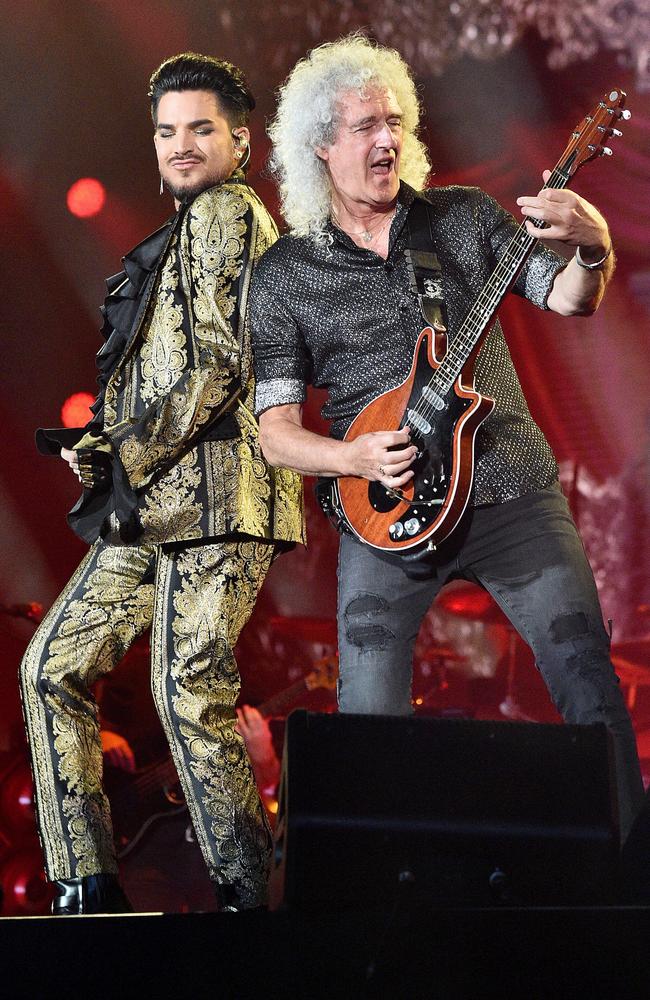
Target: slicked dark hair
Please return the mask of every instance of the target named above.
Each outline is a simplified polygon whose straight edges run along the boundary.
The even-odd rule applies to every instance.
[[[246,125],[249,119],[249,113],[255,106],[255,101],[241,70],[232,64],[213,57],[190,52],[185,52],[165,60],[151,76],[148,93],[150,99],[152,119],[157,124],[158,105],[162,96],[169,92],[178,92],[190,90],[206,90],[214,93],[225,116],[233,128]]]

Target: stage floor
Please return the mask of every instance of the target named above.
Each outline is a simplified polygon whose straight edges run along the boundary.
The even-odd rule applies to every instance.
[[[251,912],[238,914],[134,915],[130,916],[5,918],[0,921],[1,958],[0,995],[14,1000],[65,997],[217,998],[224,1000],[255,998],[372,998],[471,1000],[503,996],[531,1000],[643,998],[650,987],[650,907],[448,909],[406,905],[368,910]]]

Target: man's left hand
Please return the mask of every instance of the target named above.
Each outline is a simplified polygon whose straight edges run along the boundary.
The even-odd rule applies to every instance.
[[[107,762],[117,768],[131,773],[135,771],[136,766],[135,757],[132,749],[125,738],[111,730],[102,729],[100,733],[103,753]]]
[[[594,206],[570,190],[544,188],[534,197],[526,196],[517,199],[517,204],[521,207],[522,215],[526,216],[525,226],[528,233],[536,237],[563,242],[573,247],[580,247],[583,257],[587,262],[591,257],[595,260],[602,258],[611,245],[608,227],[606,221]],[[529,219],[531,218],[543,220],[548,226],[539,230]],[[547,170],[543,173],[544,182],[548,182],[551,172]]]

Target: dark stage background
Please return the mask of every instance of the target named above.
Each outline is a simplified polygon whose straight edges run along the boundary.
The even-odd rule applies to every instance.
[[[0,467],[0,599],[5,609],[34,600],[48,606],[81,557],[85,547],[65,526],[64,515],[77,499],[76,481],[62,462],[37,457],[33,444],[34,427],[59,425],[61,403],[75,391],[94,391],[94,364],[104,277],[118,270],[120,255],[161,223],[171,210],[169,197],[160,198],[146,91],[150,72],[167,56],[188,49],[226,57],[244,67],[259,103],[252,125],[252,184],[275,211],[275,191],[264,167],[269,148],[263,127],[274,106],[274,91],[299,56],[312,46],[358,26],[400,49],[414,62],[426,112],[425,131],[436,173],[432,183],[478,183],[514,212],[516,196],[538,190],[542,168],[554,166],[575,123],[614,85],[626,88],[633,115],[610,160],[595,162],[577,176],[575,188],[600,208],[610,222],[619,258],[617,278],[598,314],[590,320],[557,318],[514,300],[502,310],[506,334],[532,410],[554,447],[598,580],[606,617],[613,618],[616,643],[650,633],[648,571],[650,426],[648,332],[650,301],[650,94],[634,69],[622,67],[603,34],[594,36],[592,56],[550,69],[551,45],[532,24],[492,60],[468,55],[470,32],[449,34],[443,52],[436,49],[435,11],[465,11],[471,28],[471,9],[497,9],[500,5],[413,3],[388,3],[268,3],[159,0],[69,0],[64,4],[43,0],[1,4],[0,199],[3,221],[2,303],[3,391],[0,399],[3,451]],[[246,700],[256,703],[298,678],[334,648],[327,624],[315,631],[302,618],[334,619],[336,535],[316,510],[307,484],[310,547],[281,558],[273,569],[239,652]],[[439,608],[428,618],[418,651],[416,694],[432,709],[457,705],[479,715],[503,703],[509,663],[522,670],[522,714],[547,719],[546,702],[523,649],[514,647],[503,625],[486,622],[466,609],[462,617]],[[33,625],[4,611],[0,621],[0,751],[21,746],[16,667]],[[77,219],[66,209],[67,188],[80,177],[97,177],[108,191],[104,209],[92,219]],[[581,39],[578,13],[593,4],[558,4],[567,11],[568,49]],[[643,688],[635,696],[639,730],[645,730]],[[307,410],[312,427],[319,426],[317,398]],[[440,643],[465,659],[440,658]],[[642,685],[646,667],[627,677]],[[277,617],[302,620],[287,628]],[[417,12],[429,12],[418,28]]]

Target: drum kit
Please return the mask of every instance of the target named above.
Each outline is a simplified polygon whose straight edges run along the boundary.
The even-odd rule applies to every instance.
[[[434,606],[450,617],[494,628],[503,636],[505,675],[505,692],[498,706],[499,715],[505,719],[523,721],[549,721],[550,706],[541,702],[545,697],[542,682],[532,664],[530,651],[488,592],[477,584],[460,581],[443,589]],[[449,699],[445,697],[455,676],[473,677],[465,655],[451,641],[433,642],[418,646],[414,663],[413,702],[416,711],[445,714],[449,711]],[[269,622],[270,633],[280,641],[312,646],[317,663],[325,656],[336,665],[337,633],[335,620],[327,618],[274,616]],[[641,638],[624,641],[611,645],[612,662],[624,691],[628,709],[632,712],[637,704],[639,688],[650,687],[650,634]],[[641,756],[650,756],[650,729],[639,734]]]

